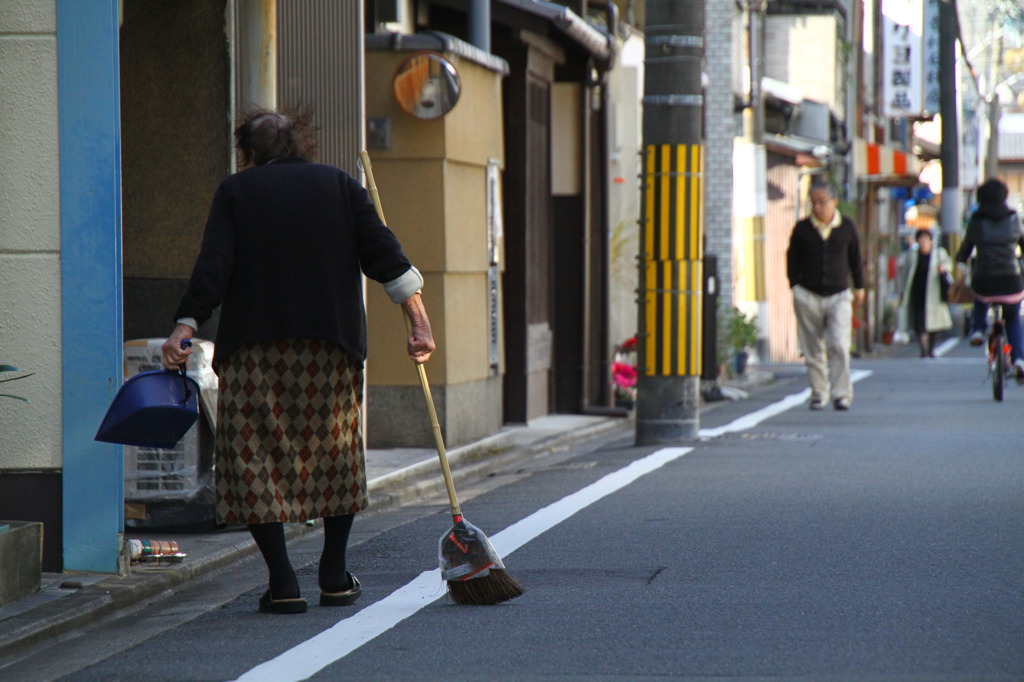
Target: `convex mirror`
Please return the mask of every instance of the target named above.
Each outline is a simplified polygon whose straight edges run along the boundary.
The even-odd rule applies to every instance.
[[[437,119],[451,111],[459,99],[461,88],[460,78],[453,64],[438,53],[430,52],[417,52],[406,59],[396,68],[392,81],[393,92],[398,105],[407,113],[417,118],[426,120]]]

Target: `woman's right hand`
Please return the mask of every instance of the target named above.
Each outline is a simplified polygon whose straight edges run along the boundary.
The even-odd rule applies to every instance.
[[[195,333],[193,328],[184,324],[178,324],[170,336],[166,339],[161,348],[164,366],[169,369],[178,369],[187,363],[188,358],[192,351],[190,345],[182,349],[182,341],[192,338]]]

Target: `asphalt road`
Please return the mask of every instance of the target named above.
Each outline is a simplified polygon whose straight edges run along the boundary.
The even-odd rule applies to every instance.
[[[4,680],[166,680],[303,679],[312,660],[315,680],[652,680],[656,679],[813,680],[1024,680],[1024,453],[1021,446],[1024,387],[1009,386],[1004,403],[993,403],[978,351],[961,345],[941,359],[855,361],[855,367],[872,372],[857,384],[853,410],[810,412],[801,403],[744,429],[672,450],[634,447],[629,432],[526,462],[462,490],[465,516],[501,545],[515,534],[504,529],[523,518],[531,529],[506,559],[508,571],[529,590],[522,598],[495,607],[460,607],[445,601],[441,582],[428,580],[426,598],[407,598],[421,573],[435,568],[436,542],[449,523],[443,500],[358,519],[349,566],[364,583],[364,596],[353,608],[329,609],[315,606],[318,537],[307,538],[292,552],[311,610],[300,617],[257,614],[264,572],[258,560],[247,561],[59,642],[1,673]],[[702,416],[702,429],[730,424],[804,390],[803,378],[795,375],[763,388],[744,401],[716,405]],[[653,453],[664,461],[631,482],[620,472]],[[530,515],[551,504],[546,522]]]

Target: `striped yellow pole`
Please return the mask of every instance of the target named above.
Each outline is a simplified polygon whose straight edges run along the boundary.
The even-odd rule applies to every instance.
[[[639,309],[639,356],[635,421],[637,445],[668,444],[699,437],[703,329],[703,174],[704,170],[702,73],[704,44],[704,0],[646,0],[643,118],[643,150]]]
[[[644,229],[643,298],[644,336],[641,355],[643,375],[651,377],[698,376],[702,373],[700,346],[702,336],[703,228],[703,146],[699,144],[664,144],[646,146],[644,169]]]

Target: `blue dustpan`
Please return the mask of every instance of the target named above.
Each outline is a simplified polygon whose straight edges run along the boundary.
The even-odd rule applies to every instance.
[[[127,380],[117,393],[96,435],[95,440],[120,444],[167,449],[173,448],[197,420],[199,412],[199,385],[195,380],[185,375],[184,371],[166,370],[155,370],[139,373]]]

